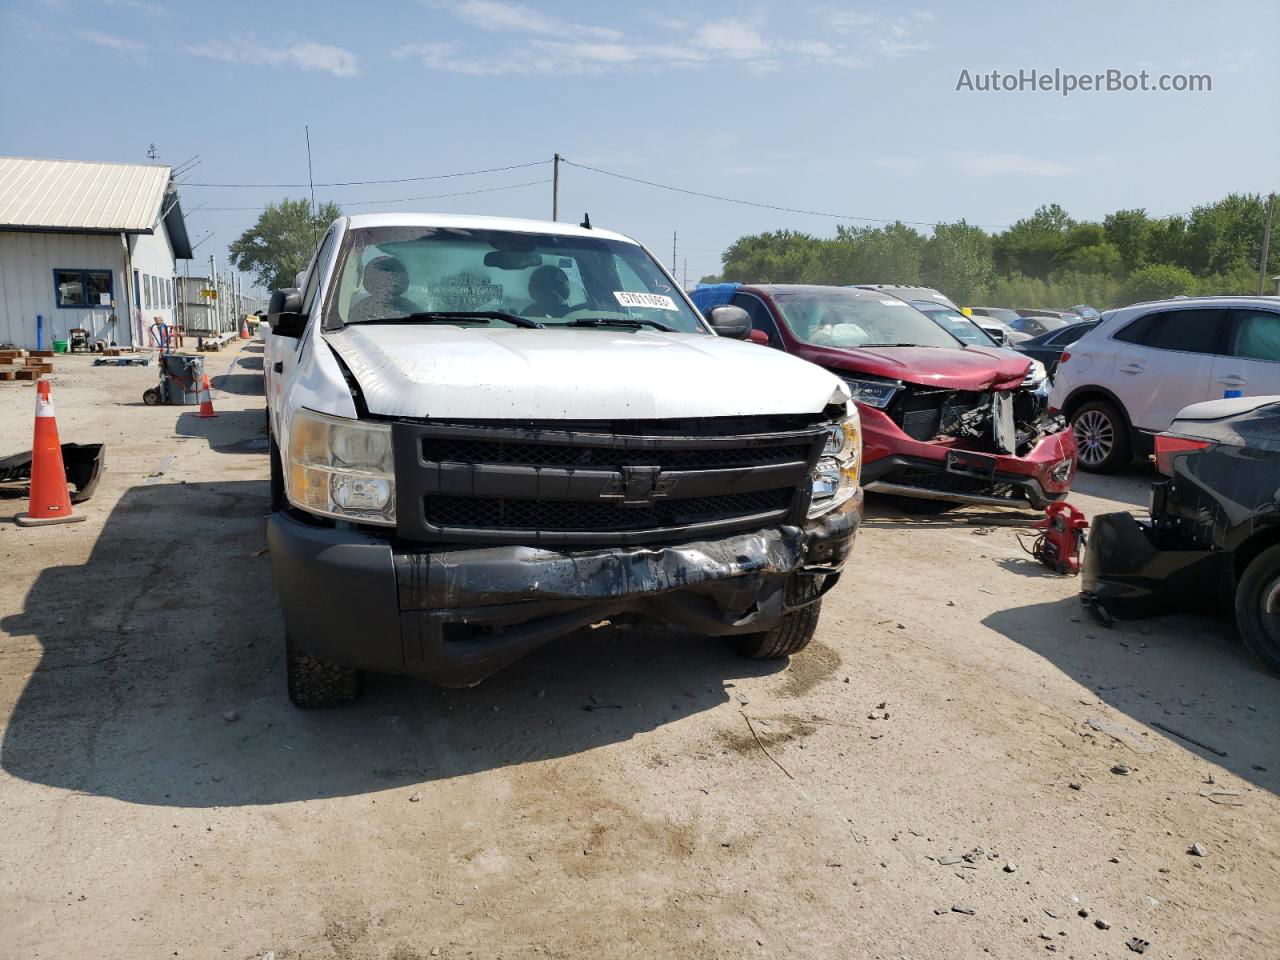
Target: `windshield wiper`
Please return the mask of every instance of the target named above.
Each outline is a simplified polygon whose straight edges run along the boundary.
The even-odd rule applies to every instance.
[[[518,327],[530,329],[542,329],[545,325],[518,315],[500,311],[427,311],[413,313],[400,317],[389,317],[358,321],[349,321],[349,323],[430,323],[434,322],[449,323],[461,320],[497,320],[504,321]]]
[[[901,347],[935,347],[935,345],[929,344],[922,344],[906,342],[901,342],[897,343],[867,343],[855,345],[859,348]]]
[[[638,328],[644,326],[652,327],[663,332],[676,332],[674,328],[660,322],[648,319],[630,318],[581,318],[567,322],[564,326],[585,327],[599,327],[608,326]]]

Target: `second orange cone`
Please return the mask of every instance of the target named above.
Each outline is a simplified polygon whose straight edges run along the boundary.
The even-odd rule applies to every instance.
[[[210,383],[208,375],[203,375],[200,397],[200,407],[198,416],[201,418],[211,418],[217,416],[212,403]]]

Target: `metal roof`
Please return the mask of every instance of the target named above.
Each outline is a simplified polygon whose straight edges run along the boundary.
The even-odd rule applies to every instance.
[[[127,164],[0,157],[0,229],[150,233],[160,217],[172,170],[166,165]]]

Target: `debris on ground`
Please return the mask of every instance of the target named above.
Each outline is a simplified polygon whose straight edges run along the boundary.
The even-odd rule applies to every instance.
[[[1124,764],[1115,764],[1110,769],[1113,774],[1122,775],[1127,775],[1131,772],[1131,768]]]
[[[239,717],[238,711],[234,708],[227,708],[222,713],[222,718],[227,722],[235,722]]]
[[[1207,851],[1199,842],[1195,842],[1188,850],[1188,854],[1198,857],[1203,857],[1207,856]]]
[[[420,792],[415,792],[409,796],[408,800],[412,803],[416,803],[421,801],[422,797]]]
[[[1201,789],[1198,794],[1216,804],[1235,806],[1241,806],[1245,804],[1242,794],[1238,791],[1223,789]]]
[[[1094,718],[1089,718],[1086,722],[1091,728],[1109,736],[1128,747],[1136,753],[1145,754],[1154,753],[1156,749],[1154,745],[1137,733],[1119,724],[1106,720]]]
[[[1147,941],[1138,937],[1134,937],[1126,942],[1126,946],[1132,951],[1140,954],[1144,952],[1151,944]]]
[[[1192,737],[1157,721],[1151,721],[1150,725],[1194,745],[1202,748],[1222,757],[1228,756],[1227,752]]]
[[[1111,925],[1110,923],[1102,919],[1095,919],[1094,924],[1095,927],[1101,930],[1105,930],[1110,929]]]
[[[950,908],[952,912],[968,915],[975,915],[976,911],[974,908],[961,905],[954,905]]]

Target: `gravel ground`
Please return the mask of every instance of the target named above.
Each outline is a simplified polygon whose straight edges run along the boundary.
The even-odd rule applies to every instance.
[[[742,662],[717,642],[661,630],[587,630],[549,646],[471,691],[447,691],[405,678],[375,677],[356,707],[302,714],[285,701],[280,620],[263,539],[267,494],[260,344],[210,357],[219,418],[201,421],[192,408],[141,406],[157,369],[90,368],[87,357],[60,358],[52,382],[63,441],[107,442],[108,470],[81,523],[33,530],[11,523],[26,501],[0,496],[0,957],[475,958],[574,957],[1125,957],[1133,937],[1162,959],[1280,957],[1280,681],[1252,662],[1226,623],[1181,615],[1105,630],[1078,618],[1077,580],[1055,577],[1029,560],[993,511],[963,510],[924,519],[872,498],[848,576],[826,601],[817,641],[788,665]],[[1089,513],[1143,506],[1149,476],[1081,480],[1075,501]],[[0,383],[0,455],[27,446],[34,393],[30,384]],[[1214,746],[1223,756],[1161,733],[1156,720]]]

